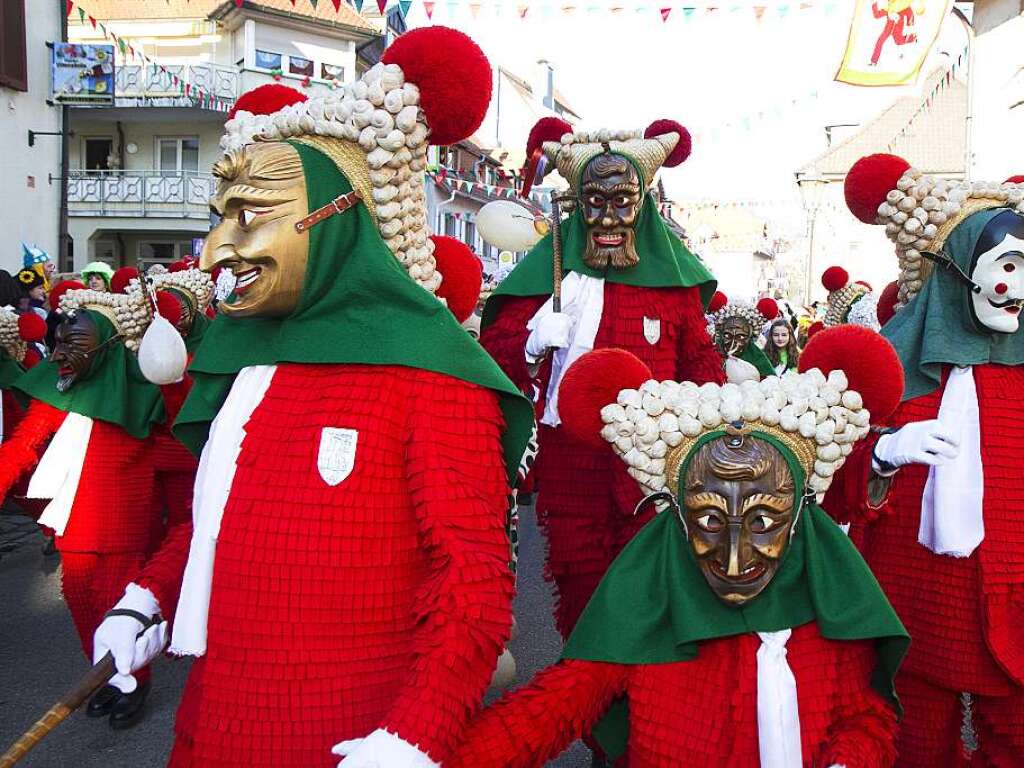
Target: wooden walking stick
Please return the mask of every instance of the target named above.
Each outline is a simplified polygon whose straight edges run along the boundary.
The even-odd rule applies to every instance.
[[[113,677],[116,672],[113,655],[109,652],[97,663],[44,714],[40,719],[0,756],[0,768],[11,768],[22,759],[44,738]],[[163,620],[160,616],[153,616],[144,626],[139,636],[152,626]]]
[[[561,286],[563,274],[562,245],[560,226],[561,222],[561,204],[563,200],[571,199],[572,195],[563,195],[553,191],[551,198],[551,225],[553,260],[552,309],[555,313],[561,313]]]

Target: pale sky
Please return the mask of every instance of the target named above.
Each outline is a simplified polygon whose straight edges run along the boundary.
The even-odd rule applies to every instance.
[[[460,28],[475,38],[492,61],[531,79],[537,59],[547,58],[556,68],[556,85],[584,119],[583,128],[639,128],[660,117],[677,119],[698,135],[690,161],[664,175],[669,197],[689,201],[706,197],[721,200],[800,200],[792,173],[826,149],[825,124],[864,123],[899,96],[921,89],[920,82],[910,88],[862,88],[833,82],[845,45],[855,0],[813,0],[811,10],[800,10],[797,2],[733,0],[680,2],[627,0],[502,2],[484,0],[475,20],[467,3],[436,2],[432,22]],[[948,61],[943,50],[956,59],[967,43],[961,22],[949,16],[923,73]],[[414,3],[409,20],[411,27],[428,23],[422,4]],[[768,7],[759,23],[750,9],[756,5]],[[658,8],[673,7],[669,20],[663,23]],[[683,16],[683,5],[697,6],[689,21]],[[719,128],[716,141],[710,131],[727,123],[735,124],[731,129]],[[517,12],[523,5],[531,6],[524,21]],[[578,9],[567,16],[560,9],[571,4]],[[929,6],[943,7],[945,0],[926,0]],[[748,129],[740,125],[743,116],[751,116]],[[590,6],[605,10],[588,14]],[[719,7],[709,15],[707,5]]]

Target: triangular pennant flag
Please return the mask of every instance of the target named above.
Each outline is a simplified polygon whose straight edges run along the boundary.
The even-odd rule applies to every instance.
[[[412,0],[399,0],[399,6],[400,12],[403,18],[407,16],[409,11],[412,4]]]
[[[423,4],[425,12],[428,18],[428,19],[432,19],[434,8],[436,3],[429,0],[424,0]]]
[[[333,4],[336,12],[340,12],[341,0],[332,0],[332,4]]]
[[[126,44],[122,38],[116,38],[117,44],[123,57],[126,52]]]
[[[470,12],[473,19],[476,20],[482,3],[476,2],[470,2],[469,5]]]
[[[525,19],[529,11],[529,4],[521,4],[517,6],[517,12],[521,19]]]
[[[379,11],[382,16],[384,15],[388,0],[377,0],[377,4]]]
[[[235,4],[237,8],[242,8],[243,4],[243,0],[235,0]]]
[[[694,16],[696,9],[693,7],[683,7],[684,21],[688,21]],[[666,9],[663,9],[663,15]]]
[[[359,13],[361,13],[364,1],[365,0],[354,0],[354,4],[355,10]]]
[[[447,5],[447,14],[449,18],[453,18],[457,15],[458,5],[459,5],[458,0],[448,0]]]
[[[754,6],[753,11],[757,22],[761,21],[766,10],[766,6]]]
[[[663,22],[667,22],[668,19],[671,13],[671,7],[661,7],[660,10],[660,14]]]
[[[788,14],[790,9],[789,5],[784,4],[778,6],[777,10],[780,18],[785,18]]]
[[[311,5],[312,6],[315,11],[317,7],[318,0],[309,0]]]
[[[79,7],[78,8],[78,12],[80,23],[84,23],[86,18],[86,14],[83,8]]]
[[[94,29],[97,27],[97,20],[90,15],[88,18],[91,24]]]
[[[66,5],[66,16],[70,16],[71,12],[73,9],[74,5],[72,1],[73,0],[67,0]]]

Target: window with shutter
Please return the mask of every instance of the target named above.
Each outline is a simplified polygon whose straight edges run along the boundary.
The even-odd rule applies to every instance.
[[[28,91],[26,49],[25,8],[25,0],[0,0],[0,86],[22,91]]]

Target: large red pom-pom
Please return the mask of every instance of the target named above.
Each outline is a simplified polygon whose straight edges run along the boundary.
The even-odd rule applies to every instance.
[[[188,259],[180,259],[169,264],[167,268],[170,273],[178,272],[187,270],[192,266],[192,262]]]
[[[728,296],[721,291],[716,291],[712,297],[708,305],[708,313],[713,314],[725,307],[728,303]]]
[[[157,312],[175,327],[181,320],[183,311],[180,300],[166,291],[157,291],[156,298]]]
[[[896,305],[898,300],[899,286],[897,281],[892,281],[885,287],[880,295],[877,303],[876,312],[877,318],[880,325],[885,325],[896,314]]]
[[[558,142],[564,134],[573,132],[572,126],[566,121],[560,118],[550,116],[539,119],[530,131],[526,146],[526,158],[528,162],[535,150],[541,147],[544,142]]]
[[[775,300],[769,297],[764,297],[757,302],[756,307],[757,311],[767,320],[772,320],[779,316],[780,311],[778,304]]]
[[[689,132],[682,124],[670,119],[660,119],[651,123],[645,131],[644,137],[649,138],[675,132],[679,135],[679,141],[664,163],[664,167],[675,167],[681,164],[690,156],[692,149],[692,138]]]
[[[1004,183],[1009,184],[1024,184],[1024,175],[1015,175],[1006,179]]]
[[[451,144],[469,137],[482,123],[491,98],[492,76],[490,64],[477,44],[462,32],[443,26],[431,26],[412,30],[402,35],[384,52],[381,61],[386,64],[397,64],[402,68],[406,81],[416,85],[420,92],[420,103],[430,130],[430,142],[436,145]]]
[[[865,223],[872,224],[876,223],[878,208],[885,201],[889,192],[896,189],[898,181],[910,165],[907,161],[894,155],[881,153],[862,158],[855,163],[848,173],[844,185],[844,192],[847,205],[855,217]]]
[[[27,348],[24,356],[21,362],[22,366],[28,371],[43,360],[39,352],[33,347]]]
[[[111,279],[111,292],[116,293],[124,293],[130,281],[138,277],[139,273],[137,269],[133,267],[123,267],[115,271]]]
[[[825,329],[824,323],[821,321],[815,321],[808,326],[807,333],[807,339],[809,340],[817,334]]]
[[[566,371],[559,388],[559,413],[562,424],[570,435],[579,440],[594,446],[607,445],[600,435],[603,424],[600,414],[602,407],[616,402],[619,390],[639,387],[642,383],[652,378],[651,370],[639,359],[631,353],[621,349],[608,348],[590,352],[582,356]]]
[[[45,338],[47,330],[47,325],[44,319],[34,312],[30,312],[19,316],[18,321],[18,330],[20,338],[27,342],[33,343],[42,342]]]
[[[891,416],[903,397],[904,372],[897,353],[889,341],[871,329],[853,324],[846,324],[826,329],[817,334],[808,342],[800,356],[799,369],[802,373],[816,367],[826,375],[833,370],[840,369],[846,374],[850,389],[859,392],[875,424]]]
[[[69,290],[85,289],[86,287],[82,282],[74,280],[64,280],[54,286],[48,295],[48,303],[51,311],[55,311],[59,308],[60,298]]]
[[[845,269],[839,266],[831,266],[822,273],[821,282],[825,289],[831,293],[840,290],[848,285],[849,281],[849,274]]]
[[[473,313],[480,295],[483,273],[483,265],[468,246],[455,238],[444,236],[432,236],[436,266],[442,277],[442,283],[437,292],[437,296],[446,300],[449,309],[459,323],[463,323]]]
[[[264,115],[271,114],[289,105],[305,101],[309,98],[304,94],[292,88],[276,83],[270,83],[255,88],[241,95],[227,115],[227,120],[233,119],[239,111],[244,111]]]

